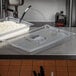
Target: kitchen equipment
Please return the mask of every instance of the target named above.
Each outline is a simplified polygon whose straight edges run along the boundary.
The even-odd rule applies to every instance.
[[[44,51],[47,49],[52,48],[50,47],[54,47],[62,43],[63,43],[71,38],[70,36],[71,36],[74,34],[67,31],[54,27],[53,27],[49,25],[44,25],[44,26],[34,29],[30,32],[27,34],[27,38],[25,34],[25,37],[18,39],[12,42],[8,41],[10,42],[8,42],[10,45],[23,50],[24,51],[29,53],[27,54],[35,54],[39,52]]]
[[[0,22],[0,41],[4,41],[8,39],[9,40],[11,38],[13,38],[23,34],[27,32],[29,32],[30,26],[34,24],[27,22],[23,20],[22,19],[22,23],[19,23],[19,19],[13,18],[9,18],[9,21]],[[16,24],[18,25],[15,25]],[[13,29],[12,30],[12,28],[13,28]]]
[[[16,6],[23,5],[24,1],[25,0],[9,0],[9,5],[11,5]]]
[[[3,14],[4,14],[3,11],[3,1],[5,0],[0,0],[0,21],[2,21],[4,20],[3,17],[4,19]]]
[[[31,5],[29,5],[23,13],[21,17],[19,22],[21,23],[22,20],[27,11],[31,8]]]
[[[0,17],[1,19],[3,15],[2,4],[2,0],[0,0]]]
[[[23,34],[29,32],[29,28],[30,29],[28,25],[26,24],[19,24],[12,21],[4,21],[6,22],[1,22],[0,25],[0,41],[4,41],[4,40],[12,38]]]
[[[13,16],[16,18],[18,18],[18,6],[23,5],[24,4],[24,0],[8,0],[8,5],[10,6],[14,6],[15,8],[14,12],[13,10],[12,13],[13,11]],[[9,11],[11,11],[10,8]]]

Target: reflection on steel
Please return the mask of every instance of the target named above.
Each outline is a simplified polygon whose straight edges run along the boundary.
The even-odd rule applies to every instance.
[[[4,17],[3,16],[2,4],[2,0],[0,0],[0,18]]]
[[[69,22],[69,27],[73,26],[72,25],[72,12],[73,4],[73,0],[70,0],[70,15],[69,19],[70,17]]]

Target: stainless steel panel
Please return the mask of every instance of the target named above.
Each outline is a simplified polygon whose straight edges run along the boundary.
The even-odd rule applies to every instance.
[[[22,5],[23,1],[24,0],[9,0],[9,4],[12,5]]]
[[[0,0],[0,20],[3,16],[3,12],[2,7],[2,0]]]

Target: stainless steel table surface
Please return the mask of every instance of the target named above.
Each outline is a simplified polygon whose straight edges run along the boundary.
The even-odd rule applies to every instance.
[[[53,56],[57,55],[60,56],[58,55],[63,56],[72,56],[70,55],[75,56],[76,56],[76,36],[73,36],[72,39],[69,40],[61,44],[49,49],[42,51],[38,53],[32,55],[38,55],[45,56],[43,55],[47,56],[45,55],[51,56],[55,55]],[[20,49],[13,47],[9,45],[7,45],[0,48],[0,55],[30,55],[28,53]],[[71,30],[71,31],[76,33],[76,27],[72,27]],[[70,28],[66,27],[61,29],[65,29],[67,30]],[[3,44],[1,43],[0,43],[1,46]]]

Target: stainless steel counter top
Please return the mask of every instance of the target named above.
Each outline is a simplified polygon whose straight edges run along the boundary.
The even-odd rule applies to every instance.
[[[73,36],[71,39],[61,44],[51,48],[51,49],[44,50],[35,54],[32,55],[38,55],[45,56],[43,55],[47,56],[45,55],[52,56],[59,55],[57,56],[61,55],[59,56],[76,56],[76,36]],[[9,45],[7,45],[0,48],[0,55],[30,55],[28,53],[20,49],[13,47]],[[73,28],[72,26],[71,31],[76,33],[76,29],[74,26]],[[64,29],[69,30],[68,27],[66,28],[62,28]],[[2,46],[2,43],[1,44]]]

